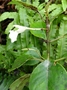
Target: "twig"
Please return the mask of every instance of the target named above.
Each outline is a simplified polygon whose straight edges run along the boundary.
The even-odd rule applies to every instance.
[[[66,36],[67,36],[67,33],[63,35],[49,42],[51,42],[51,43],[56,41]]]
[[[54,62],[55,64],[59,61],[66,59],[63,57],[64,58],[56,59]]]

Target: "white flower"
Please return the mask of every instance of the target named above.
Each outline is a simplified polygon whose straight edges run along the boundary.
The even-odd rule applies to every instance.
[[[15,31],[19,33],[21,33],[28,29],[29,29],[29,28],[25,26],[15,25],[13,26],[19,29]]]
[[[17,39],[18,34],[25,31],[27,28],[28,30],[28,27],[17,25],[15,25],[13,26],[19,29],[15,31],[11,30],[13,31],[10,30],[9,38],[10,38],[12,43],[16,41]]]
[[[10,38],[12,43],[16,41],[17,39],[18,33],[15,31],[10,31],[9,38]]]
[[[27,30],[41,30],[41,28],[30,28],[25,26],[15,25],[13,26],[19,29],[16,31],[19,33],[25,32],[23,31]]]
[[[10,38],[12,43],[17,40],[17,38],[18,34],[24,32],[26,30],[41,30],[41,28],[31,28],[24,26],[16,25],[12,25],[17,28],[19,29],[15,31],[11,30],[13,31],[10,30],[9,38]]]

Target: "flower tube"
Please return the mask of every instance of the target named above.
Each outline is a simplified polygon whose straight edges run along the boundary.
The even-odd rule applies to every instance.
[[[16,31],[12,30],[8,31],[10,32],[9,37],[10,38],[12,43],[16,41],[17,39],[18,34],[24,32],[26,30],[41,30],[41,28],[31,28],[24,26],[16,25],[12,25],[16,28],[18,28]]]

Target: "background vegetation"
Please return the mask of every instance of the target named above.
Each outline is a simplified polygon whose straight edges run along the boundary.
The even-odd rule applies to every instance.
[[[7,8],[4,3],[4,8],[1,4],[2,7],[0,7],[1,12],[0,13],[0,50],[0,90],[67,90],[67,0],[26,0],[12,0],[9,4]],[[9,38],[9,31],[17,28],[13,28],[13,25],[17,25],[25,26],[33,28],[40,28],[43,30],[37,30],[33,31],[31,30],[27,30],[22,33],[18,35],[17,40],[16,42],[12,43],[11,44],[11,40]],[[12,4],[12,8],[11,6]]]

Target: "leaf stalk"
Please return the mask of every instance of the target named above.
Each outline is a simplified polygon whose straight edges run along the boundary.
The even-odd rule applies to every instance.
[[[67,36],[67,33],[63,35],[49,42],[51,42],[51,43],[63,38],[63,37]]]

